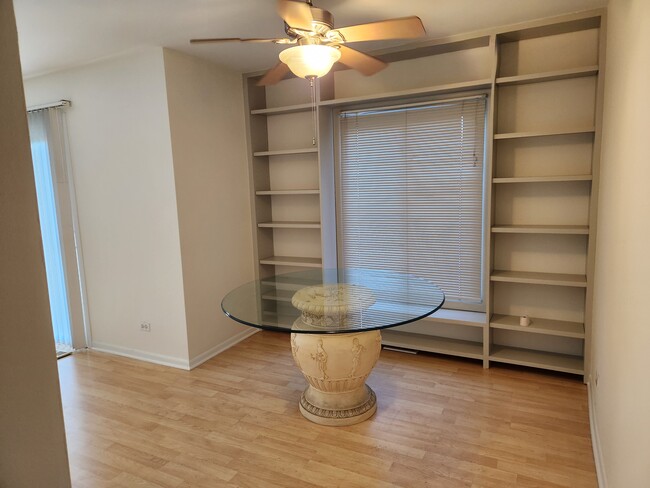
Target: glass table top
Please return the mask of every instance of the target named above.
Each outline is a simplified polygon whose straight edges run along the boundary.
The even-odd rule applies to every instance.
[[[224,297],[221,306],[226,315],[240,323],[263,329],[288,332],[321,334],[332,333],[349,333],[387,328],[405,324],[426,317],[439,309],[445,301],[444,293],[435,285],[420,277],[388,271],[364,269],[316,269],[278,275],[247,283],[233,290]]]

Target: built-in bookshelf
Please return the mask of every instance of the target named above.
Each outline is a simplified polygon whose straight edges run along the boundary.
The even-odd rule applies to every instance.
[[[352,70],[336,69],[317,84],[315,105],[311,103],[308,82],[289,77],[270,87],[256,86],[263,73],[245,74],[251,196],[256,274],[261,279],[292,270],[337,266],[335,189],[336,117],[339,110],[354,107],[418,102],[462,94],[486,93],[489,98],[486,153],[486,201],[484,282],[485,311],[440,310],[432,317],[382,333],[386,345],[482,360],[484,366],[505,363],[584,375],[588,373],[601,122],[604,43],[601,31],[602,9],[508,26],[478,33],[425,41],[372,53],[391,63],[386,70],[367,78]],[[265,293],[263,280],[262,297],[269,302],[268,316],[281,316],[295,289],[273,294]],[[521,314],[532,318],[529,327],[518,325]]]

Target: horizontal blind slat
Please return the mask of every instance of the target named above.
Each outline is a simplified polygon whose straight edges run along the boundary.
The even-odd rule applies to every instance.
[[[481,262],[482,258],[483,174],[485,127],[485,98],[451,101],[424,106],[342,113],[340,123],[341,160],[339,177],[341,204],[339,228],[344,266],[388,269],[424,276],[442,288],[450,300],[468,303],[481,303],[482,297]]]

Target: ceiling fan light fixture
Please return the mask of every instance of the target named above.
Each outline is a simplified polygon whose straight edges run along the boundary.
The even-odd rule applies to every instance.
[[[340,51],[334,47],[325,45],[313,44],[292,47],[280,52],[279,57],[282,62],[286,64],[295,75],[302,78],[318,78],[327,74],[331,69],[334,63],[340,59],[341,55]]]

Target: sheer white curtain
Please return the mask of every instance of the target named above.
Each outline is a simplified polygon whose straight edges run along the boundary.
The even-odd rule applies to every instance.
[[[28,118],[36,189],[53,328],[57,350],[70,350],[74,347],[81,347],[85,346],[79,266],[74,228],[73,201],[74,197],[65,141],[65,124],[63,111],[60,107],[27,112]],[[73,341],[73,333],[76,328],[77,336]]]

